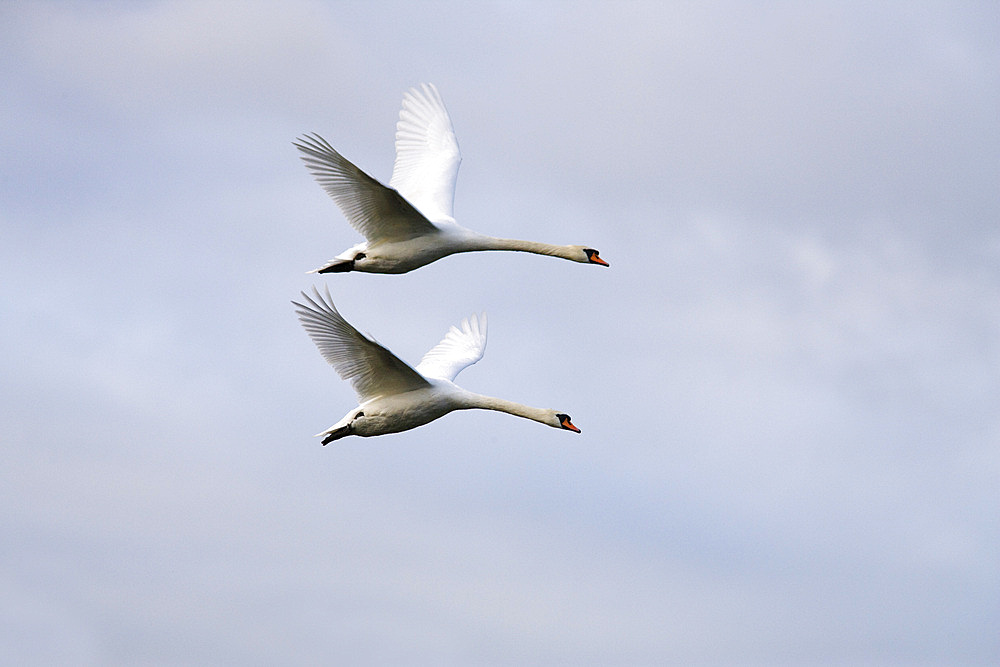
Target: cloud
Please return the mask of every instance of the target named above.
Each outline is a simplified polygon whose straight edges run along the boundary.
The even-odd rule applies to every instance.
[[[997,416],[998,275],[995,46],[986,5],[775,6],[763,12],[729,5],[595,4],[570,12],[567,5],[248,4],[164,2],[138,5],[22,4],[3,12],[5,167],[0,183],[0,308],[3,314],[6,460],[0,474],[2,615],[18,623],[0,641],[23,662],[397,662],[760,663],[861,662],[988,664],[995,661]],[[385,180],[391,171],[393,128],[402,90],[424,79],[438,84],[454,118],[464,157],[455,205],[461,222],[490,234],[597,246],[613,267],[604,271],[509,252],[454,256],[404,276],[305,276],[305,272],[359,239],[300,164],[290,141],[302,132],[319,131],[361,167]],[[348,319],[414,364],[461,317],[486,309],[492,326],[487,354],[462,380],[475,391],[568,411],[584,432],[578,437],[498,414],[457,413],[409,433],[322,447],[311,437],[354,404],[353,392],[322,360],[296,321],[289,300],[323,281]]]

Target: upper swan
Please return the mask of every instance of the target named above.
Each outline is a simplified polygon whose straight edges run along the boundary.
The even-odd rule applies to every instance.
[[[396,131],[394,168],[388,187],[371,177],[342,156],[318,134],[304,136],[294,143],[307,167],[327,193],[332,197],[350,224],[368,240],[351,248],[311,273],[358,271],[376,273],[405,273],[453,253],[489,250],[514,250],[554,256],[579,262],[609,266],[595,249],[578,245],[558,245],[491,237],[474,232],[457,224],[453,216],[454,193],[461,156],[451,120],[437,89],[431,84],[423,84],[405,92]]]

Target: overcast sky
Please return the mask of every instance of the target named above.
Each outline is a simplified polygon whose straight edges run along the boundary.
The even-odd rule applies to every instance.
[[[1000,658],[1000,11],[996,3],[934,3],[427,3],[13,2],[0,5],[0,435],[0,653],[14,664],[525,664],[996,665]],[[455,206],[458,222],[486,234],[598,248],[611,269],[512,252],[453,256],[404,276],[305,274],[361,240],[302,165],[291,141],[315,131],[376,179],[391,175],[394,127],[404,89],[426,80],[437,84],[453,119],[463,155]],[[493,412],[463,411],[408,433],[322,445],[314,437],[357,403],[299,326],[289,301],[314,285],[327,285],[344,317],[413,364],[465,315],[485,309],[491,322],[486,355],[458,378],[471,391],[568,412],[581,436]]]

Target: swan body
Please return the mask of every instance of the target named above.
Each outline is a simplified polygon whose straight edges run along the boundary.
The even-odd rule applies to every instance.
[[[595,249],[580,245],[559,245],[491,237],[474,232],[457,224],[453,215],[454,193],[461,156],[450,117],[436,88],[431,84],[423,84],[405,92],[396,133],[396,157],[389,186],[385,186],[343,157],[318,134],[307,135],[294,143],[308,169],[340,208],[350,224],[367,240],[347,250],[314,272],[322,273],[356,271],[376,273],[405,273],[454,253],[494,250],[518,251],[558,257],[574,261],[608,266]]]
[[[359,397],[359,404],[334,425],[317,435],[323,437],[323,445],[349,435],[367,437],[399,432],[422,426],[455,410],[472,409],[494,410],[533,420],[560,429],[580,432],[567,414],[473,393],[452,382],[461,370],[481,359],[486,348],[486,315],[464,319],[460,328],[452,326],[445,338],[427,353],[415,370],[381,345],[361,334],[338,313],[327,288],[325,300],[314,287],[314,297],[302,292],[305,303],[294,302],[300,321],[322,354],[342,378],[350,381]]]

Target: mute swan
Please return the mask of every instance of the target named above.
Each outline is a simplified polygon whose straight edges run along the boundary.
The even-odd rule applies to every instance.
[[[349,435],[368,437],[403,431],[426,424],[452,411],[475,408],[495,410],[536,421],[557,428],[580,433],[567,414],[548,409],[535,408],[466,391],[452,382],[458,373],[482,358],[486,343],[486,316],[473,316],[461,322],[461,328],[451,327],[444,339],[424,355],[415,370],[387,349],[362,334],[341,317],[332,300],[327,287],[325,300],[314,287],[315,299],[302,291],[306,304],[293,301],[301,322],[323,356],[344,380],[350,380],[361,402],[328,430],[319,433],[323,445]]]
[[[454,193],[461,156],[450,118],[437,89],[431,83],[405,92],[397,126],[395,143],[396,157],[388,188],[343,157],[318,134],[306,135],[293,144],[303,153],[301,157],[318,182],[337,204],[351,225],[367,239],[310,273],[358,271],[377,273],[405,273],[453,253],[492,250],[511,250],[554,256],[579,262],[609,266],[593,248],[575,245],[563,246],[485,236],[458,225],[453,216]]]

